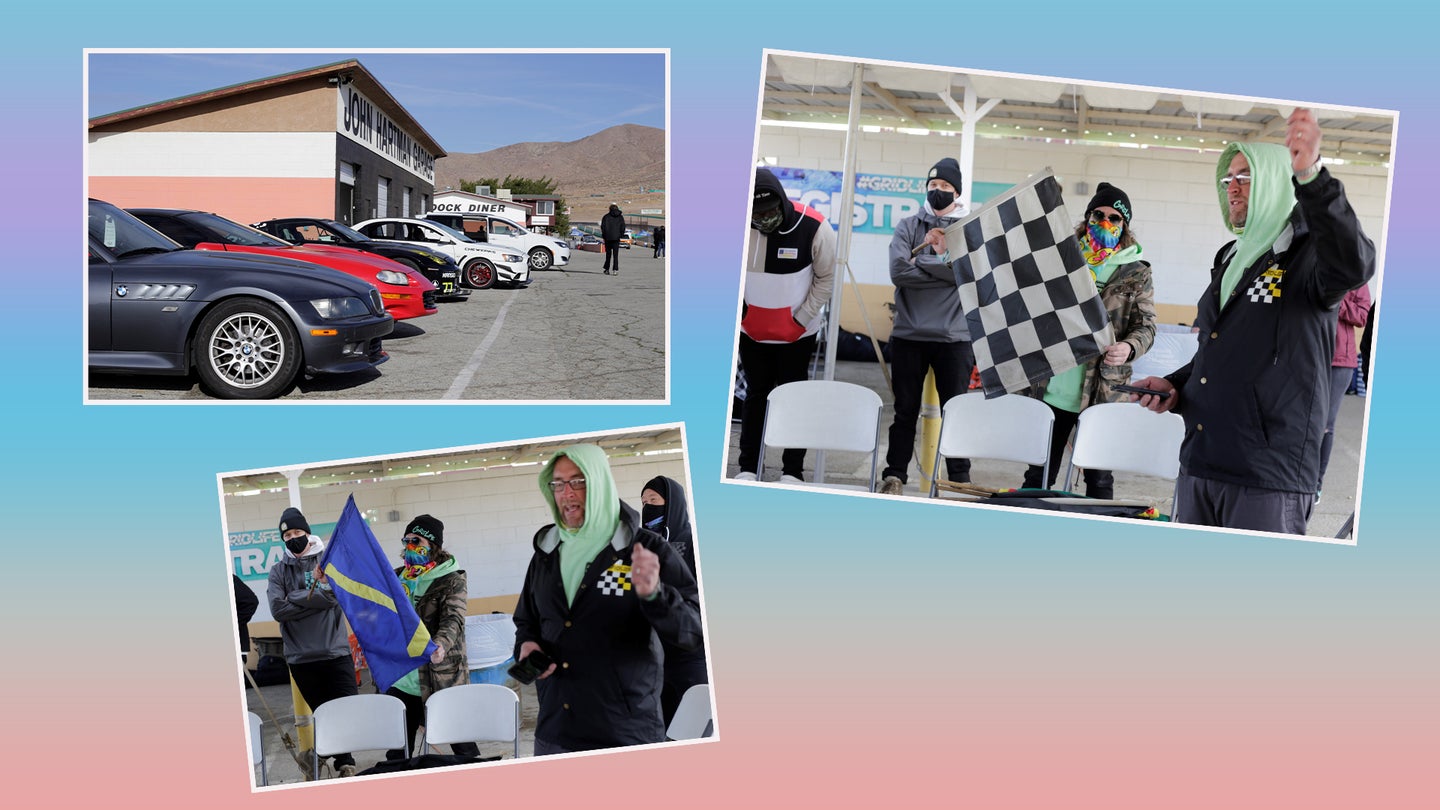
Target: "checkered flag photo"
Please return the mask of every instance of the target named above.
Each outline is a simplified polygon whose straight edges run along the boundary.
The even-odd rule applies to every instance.
[[[982,386],[987,398],[1017,392],[1098,357],[1113,340],[1108,316],[1074,234],[1074,223],[1066,213],[1058,183],[1048,168],[1011,189],[946,229],[946,240],[967,321]]]

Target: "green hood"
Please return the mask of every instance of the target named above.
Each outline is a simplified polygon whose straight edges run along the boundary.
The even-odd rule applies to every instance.
[[[1222,275],[1220,307],[1225,307],[1244,272],[1256,260],[1270,249],[1287,224],[1296,202],[1291,178],[1293,173],[1289,151],[1282,145],[1270,144],[1232,143],[1222,152],[1216,171],[1216,183],[1222,219],[1228,230],[1237,235],[1236,250]],[[1230,225],[1227,192],[1218,182],[1227,175],[1230,163],[1237,152],[1244,154],[1249,164],[1252,179],[1245,226],[1237,227]]]
[[[1136,243],[1107,257],[1103,262],[1092,269],[1098,285],[1105,285],[1116,270],[1126,264],[1140,260],[1143,252],[1141,245]]]
[[[539,486],[550,508],[561,543],[559,552],[562,578],[568,601],[572,602],[585,570],[589,564],[612,539],[620,524],[620,504],[607,456],[602,448],[595,445],[582,444],[568,447],[558,452],[544,467],[539,477]],[[564,526],[553,492],[549,488],[555,464],[562,457],[569,458],[580,470],[586,481],[585,520],[579,530],[571,531]]]
[[[435,567],[423,574],[413,581],[412,602],[423,596],[433,582],[446,575],[450,574],[459,566],[455,557],[451,556],[441,562],[437,563]]]

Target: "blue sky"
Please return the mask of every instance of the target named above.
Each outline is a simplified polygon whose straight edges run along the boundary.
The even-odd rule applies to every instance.
[[[353,58],[358,59],[449,153],[481,152],[516,143],[577,140],[615,125],[630,123],[665,128],[665,54],[659,53],[481,53],[309,51],[305,52],[201,53],[89,53],[89,116],[96,116],[217,88]]]

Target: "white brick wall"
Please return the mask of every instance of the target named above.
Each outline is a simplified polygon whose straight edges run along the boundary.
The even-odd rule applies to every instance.
[[[380,519],[370,527],[383,547],[399,563],[399,541],[407,521],[419,514],[429,513],[445,522],[445,547],[453,553],[467,572],[469,597],[478,598],[518,594],[531,556],[534,532],[553,520],[537,486],[538,466],[486,471],[459,471],[428,479],[409,479],[375,484],[327,486],[301,489],[302,510],[313,524],[334,522],[352,491],[361,511],[376,510]],[[243,497],[225,496],[223,505],[227,532],[273,529],[290,501],[288,491]],[[612,469],[620,497],[638,511],[643,484],[659,474],[687,483],[685,463],[679,456],[666,456],[661,460],[613,459]],[[264,581],[254,581],[249,584],[263,597],[254,621],[270,621]],[[392,509],[401,515],[397,522],[387,520]]]
[[[1135,208],[1135,228],[1155,272],[1157,303],[1193,306],[1207,284],[1210,264],[1217,249],[1230,238],[1222,224],[1213,176],[1217,154],[1168,149],[1136,149],[981,138],[977,140],[973,181],[1013,184],[1050,165],[1068,193],[1067,208],[1077,222],[1097,183],[1105,180],[1127,191]],[[960,138],[861,132],[858,144],[858,172],[921,177],[942,157],[958,157]],[[762,125],[757,154],[776,157],[778,166],[841,171],[845,132],[806,129],[798,138],[793,131]],[[1367,233],[1380,246],[1387,180],[1384,169],[1341,165],[1331,169],[1342,181]],[[856,233],[852,242],[851,267],[860,283],[888,284],[888,236]],[[1084,196],[1072,191],[1082,181],[1089,190]]]

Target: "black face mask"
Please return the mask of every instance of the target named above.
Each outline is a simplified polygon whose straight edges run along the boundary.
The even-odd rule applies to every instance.
[[[644,528],[656,531],[660,530],[664,525],[666,510],[666,505],[654,505],[646,504],[642,506],[641,517],[641,523]]]
[[[284,541],[287,548],[291,553],[298,556],[308,547],[310,541],[308,535]]]
[[[771,207],[752,211],[751,227],[763,233],[769,234],[777,230],[784,222],[783,208],[779,203]]]
[[[937,212],[945,209],[949,207],[954,203],[955,197],[955,193],[950,191],[946,191],[939,189],[932,189],[927,192],[927,200],[932,208]]]

